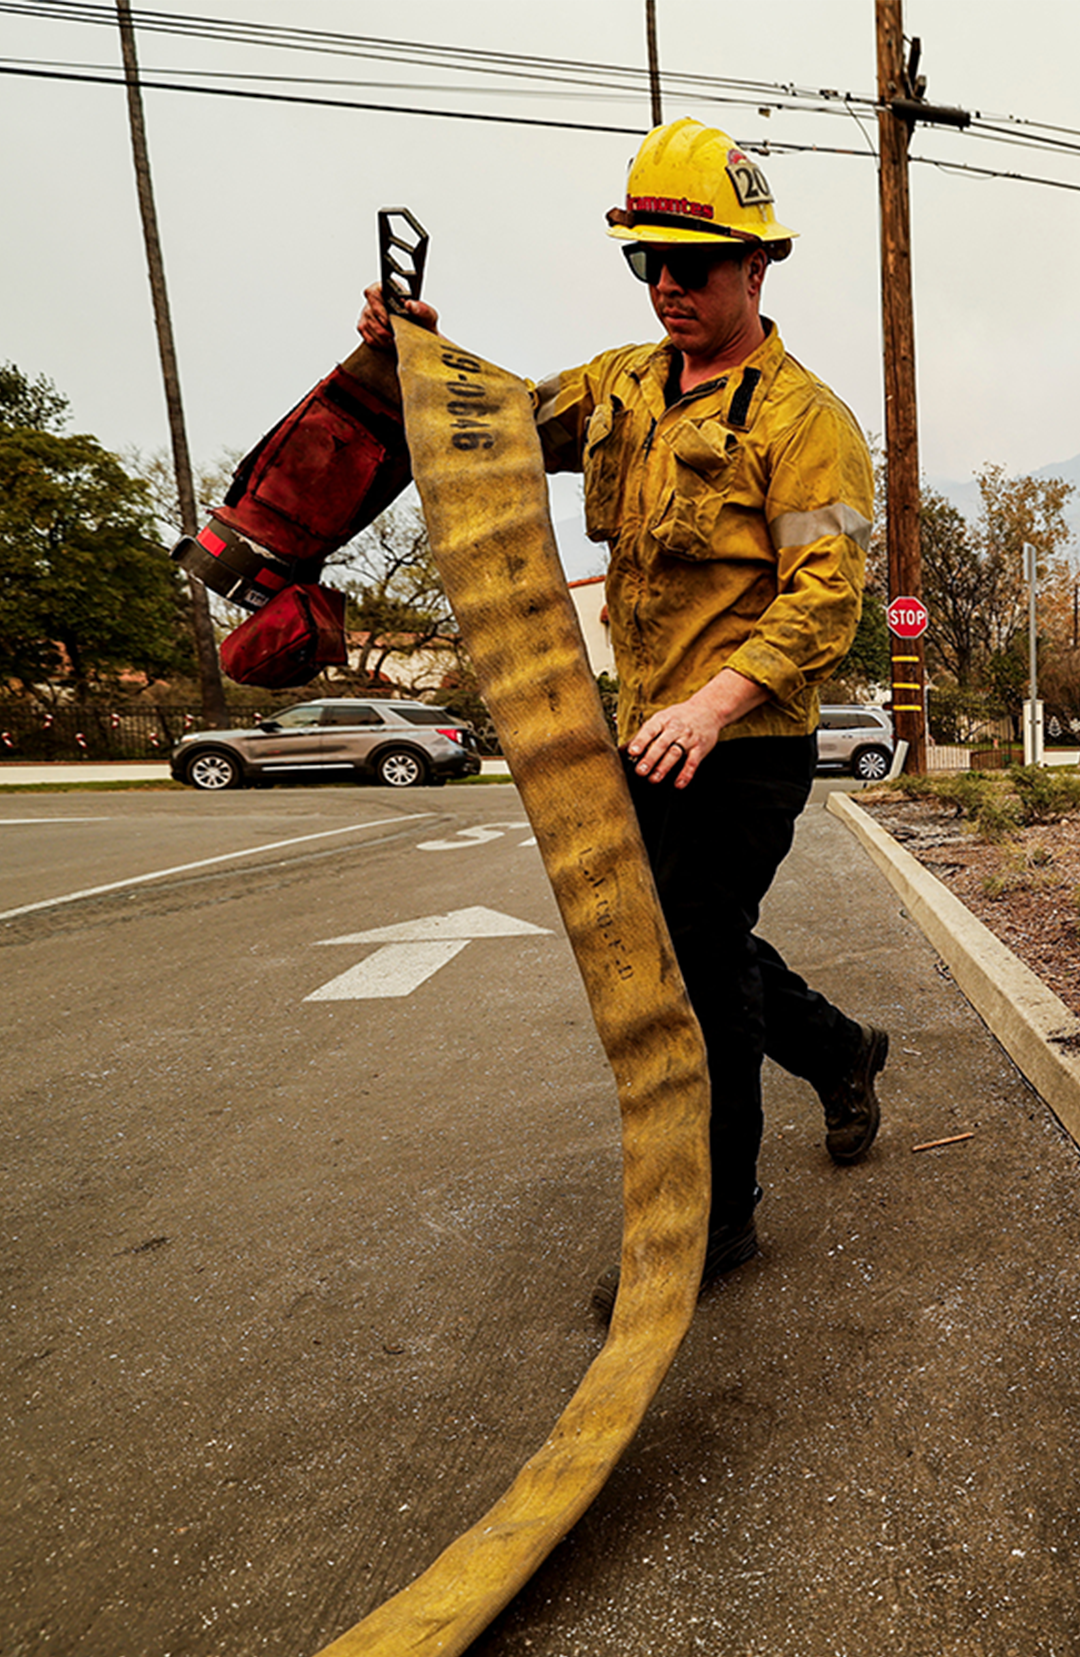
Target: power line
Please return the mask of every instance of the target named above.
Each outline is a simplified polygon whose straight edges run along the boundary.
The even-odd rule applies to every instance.
[[[353,76],[323,76],[312,74],[274,74],[266,72],[143,66],[140,75],[200,77],[209,80],[249,81],[275,84],[386,89],[390,91],[421,91],[440,94],[490,95],[492,88],[454,84],[389,80],[360,80]],[[28,68],[81,70],[109,75],[115,72],[115,64],[108,63],[2,56],[0,62]],[[560,87],[558,97],[625,102],[630,97],[640,98],[640,89],[611,89],[598,82],[595,87],[570,88],[566,85]],[[711,94],[684,94],[688,100],[761,107],[761,95],[726,96],[721,101]],[[546,86],[530,87],[515,86],[497,89],[497,95],[503,97],[554,97]],[[801,113],[854,114],[852,109],[839,110],[831,104],[808,110],[799,105],[777,101],[770,108]]]
[[[143,68],[143,79],[147,76],[177,78],[198,78],[208,81],[256,82],[273,85],[296,85],[429,93],[435,95],[483,95],[485,89],[474,86],[411,81],[359,80],[355,78],[229,70],[164,68]],[[1014,134],[1010,129],[975,121],[967,130],[967,136],[984,137],[1003,145],[1040,150],[1054,154],[1080,154],[1080,141],[1071,144],[1060,139],[1032,139]],[[16,68],[74,70],[110,77],[116,66],[106,63],[88,63],[66,60],[4,58],[0,62]],[[861,124],[862,109],[856,108],[854,99],[845,98],[842,103],[832,101],[810,109],[777,101],[768,107],[791,111],[798,108],[799,113],[849,115],[861,127],[870,152],[877,153]],[[616,90],[587,90],[562,88],[560,97],[618,102],[639,94]],[[502,89],[500,95],[523,98],[551,97],[547,88],[516,86]],[[761,106],[759,97],[726,96],[722,101],[728,105]],[[865,113],[875,112],[871,103]],[[181,89],[198,90],[190,85]]]
[[[949,161],[937,158],[909,155],[909,163],[914,164],[925,164],[945,172],[959,172],[992,179],[1008,180],[1018,182],[1039,184],[1080,193],[1080,183],[1075,183],[1006,171],[982,168],[968,163]]]
[[[587,85],[597,85],[596,75],[625,77],[638,91],[647,84],[647,71],[635,65],[615,65],[587,60],[561,59],[410,41],[386,37],[362,36],[326,31],[317,31],[223,19],[198,18],[182,14],[143,11],[133,14],[141,30],[203,39],[333,55],[369,57],[381,61],[404,61],[414,66],[420,59],[436,67],[439,58],[455,69],[465,64],[480,72],[540,79],[553,75],[560,83],[570,78]],[[109,6],[77,3],[73,0],[2,0],[0,12],[113,27],[113,13]],[[688,74],[673,75],[669,78],[686,86],[728,86],[748,94],[795,92],[775,83],[751,81],[723,81],[717,77]],[[581,81],[581,72],[587,72],[591,78]]]
[[[514,125],[627,135],[640,138],[647,130],[644,125],[628,127],[531,117],[329,98],[293,93],[281,93],[242,88],[154,81],[141,77],[140,84],[144,89],[183,92],[210,96],[320,107],[391,113]],[[114,76],[67,71],[40,70],[0,64],[0,74],[100,85],[124,85],[123,80]]]
[[[973,136],[989,138],[996,142],[1017,147],[1035,148],[1044,150],[1051,153],[1080,154],[1080,134],[1076,134],[1077,142],[1070,142],[1060,138],[1045,137],[1039,138],[1028,138],[1016,135],[1007,127],[975,119],[967,130],[971,132]],[[1068,129],[1055,129],[1061,131]]]
[[[558,86],[576,85],[591,89],[610,90],[615,81],[622,81],[624,90],[641,97],[647,89],[648,70],[641,67],[417,42],[392,38],[307,30],[223,19],[194,18],[189,15],[144,11],[133,14],[142,30],[220,42],[395,62],[458,70],[467,66],[476,72],[515,79],[528,79]],[[726,94],[724,101],[768,103],[775,109],[803,107],[807,101],[833,109],[837,102],[853,102],[853,96],[828,89],[818,91],[797,85],[672,71],[665,73],[665,83],[688,97],[713,98],[719,91]],[[112,8],[76,0],[0,0],[0,12],[113,27]],[[854,100],[873,109],[873,97]]]
[[[145,31],[223,43],[406,63],[413,68],[420,62],[436,71],[468,69],[484,75],[535,82],[531,90],[505,85],[499,89],[503,95],[539,95],[535,83],[565,90],[573,86],[610,96],[621,91],[643,99],[649,81],[646,67],[480,49],[218,18],[147,10],[134,12],[135,23]],[[875,113],[877,98],[826,88],[671,71],[665,73],[665,85],[685,97],[739,105],[765,102],[770,109],[822,113]],[[991,140],[1074,154],[1074,146],[1049,136],[1043,141],[1018,134],[1060,134],[1080,140],[1080,130],[976,111],[968,134]],[[0,12],[61,21],[113,26],[113,8],[87,0],[0,0]],[[394,89],[458,92],[458,87],[435,88],[407,82]],[[305,84],[337,84],[331,79],[296,77]],[[159,74],[191,74],[199,71],[154,71]]]
[[[412,91],[446,94],[485,95],[492,89],[468,85],[376,79],[362,80],[352,76],[335,77],[297,74],[293,75],[238,71],[143,66],[140,78],[148,76],[187,76],[213,80],[370,89],[380,89],[393,92]],[[0,56],[0,63],[32,68],[81,70],[109,75],[115,72],[115,64],[35,58],[15,58]],[[631,94],[625,91],[565,90],[559,92],[559,98],[619,101],[624,103]],[[549,98],[553,95],[545,88],[514,87],[500,90],[500,96]]]
[[[144,75],[139,82],[146,89],[314,107],[407,115],[551,129],[642,137],[646,129],[644,125],[624,126],[547,118],[323,97],[312,95],[147,79]],[[799,143],[769,138],[738,140],[740,147],[758,155],[799,153],[822,154],[877,159],[876,151],[839,146]],[[1020,173],[983,168],[961,162],[912,155],[909,160],[943,170],[969,173],[976,176],[1036,184],[1080,192],[1080,184]],[[0,74],[87,84],[122,86],[124,81],[115,75],[28,67],[17,64],[0,62]]]

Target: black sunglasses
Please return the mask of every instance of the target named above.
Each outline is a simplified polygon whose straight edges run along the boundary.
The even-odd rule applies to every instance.
[[[696,245],[681,247],[670,245],[650,246],[641,243],[623,247],[622,251],[634,277],[652,286],[659,284],[664,266],[677,286],[688,291],[701,289],[708,283],[711,272],[718,263],[744,257],[747,249],[741,246],[720,248]]]

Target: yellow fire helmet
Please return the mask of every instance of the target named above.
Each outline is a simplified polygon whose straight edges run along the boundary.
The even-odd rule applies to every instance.
[[[687,117],[651,130],[630,167],[625,208],[613,208],[607,213],[608,234],[620,240],[664,244],[734,242],[763,246],[771,261],[786,258],[791,251],[791,238],[798,233],[776,222],[771,191],[762,170],[744,154],[727,134]]]

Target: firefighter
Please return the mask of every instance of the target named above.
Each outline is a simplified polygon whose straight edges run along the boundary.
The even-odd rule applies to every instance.
[[[547,469],[584,472],[586,534],[608,546],[607,603],[619,682],[618,732],[630,789],[670,932],[708,1051],[711,1088],[712,1203],[703,1284],[756,1253],[757,1160],[763,1126],[761,1072],[764,1054],[815,1087],[824,1106],[827,1150],[836,1163],[855,1163],[867,1153],[880,1126],[875,1081],[888,1056],[887,1032],[857,1022],[804,982],[755,931],[761,902],[788,850],[815,773],[818,689],[846,654],[858,623],[872,507],[872,470],[865,440],[850,410],[785,350],[777,326],[760,311],[768,264],[790,256],[794,232],[777,222],[766,176],[724,133],[684,118],[650,132],[631,166],[624,205],[608,213],[608,235],[620,242],[632,276],[644,284],[665,336],[660,343],[614,349],[536,386],[536,418]],[[359,332],[375,349],[393,346],[379,290],[368,288]],[[595,1286],[593,1304],[610,1317],[619,1277],[613,1269]],[[436,329],[436,312],[410,301],[414,321]]]

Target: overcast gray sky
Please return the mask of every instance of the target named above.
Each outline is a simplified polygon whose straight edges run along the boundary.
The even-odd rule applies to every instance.
[[[622,197],[634,134],[574,132],[146,91],[147,121],[192,449],[200,461],[249,444],[352,346],[363,282],[376,272],[376,209],[407,203],[432,233],[426,290],[450,336],[522,374],[536,376],[620,342],[657,337],[645,289],[628,275],[602,215]],[[930,476],[962,479],[985,460],[1023,472],[1079,453],[1077,275],[1080,264],[1080,193],[916,164],[911,170],[922,467]],[[93,431],[111,448],[163,446],[166,428],[121,88],[0,76],[0,359],[49,375],[73,402],[76,429]],[[665,97],[665,119],[689,113],[747,142],[766,140],[849,149],[758,157],[774,189],[779,219],[802,231],[792,259],[769,272],[765,301],[790,350],[836,388],[870,432],[882,431],[878,226],[874,117],[779,109],[765,117],[763,95],[741,104],[678,93]],[[643,0],[308,0],[186,0],[183,14],[620,65],[645,65]],[[1063,128],[1079,124],[1080,7],[1072,0],[906,0],[905,31],[921,37],[930,101]],[[657,0],[663,69],[873,97],[876,85],[873,0],[761,0],[735,7],[710,0]],[[319,95],[601,123],[645,132],[651,122],[645,93],[523,85],[517,95],[470,66],[447,74],[424,64],[321,55],[139,32],[142,70],[330,76],[355,84],[315,89]],[[70,21],[60,3],[46,19],[0,12],[0,64],[29,59],[114,67],[120,60],[115,27]],[[1080,154],[1026,148],[942,129],[919,128],[912,155],[1080,184]]]

